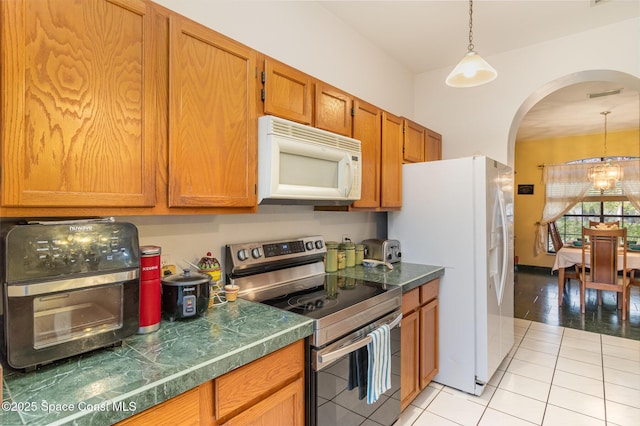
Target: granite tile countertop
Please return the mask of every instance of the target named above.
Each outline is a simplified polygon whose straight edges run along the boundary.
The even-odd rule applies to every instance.
[[[239,299],[210,310],[205,317],[171,322],[163,321],[160,330],[151,334],[131,337],[124,341],[122,347],[104,349],[53,363],[30,373],[15,372],[5,366],[3,389],[3,407],[0,411],[0,425],[22,425],[75,424],[82,425],[111,424],[142,411],[309,335],[313,332],[313,320],[261,304]],[[392,271],[382,266],[370,267],[358,266],[337,271],[336,275],[402,286],[403,293],[443,275],[444,267],[406,263],[395,263]]]
[[[4,368],[3,405],[0,411],[0,425],[35,425],[58,424],[97,425],[110,424],[135,414],[307,336],[313,333],[313,321],[305,317],[260,304],[239,299],[209,310],[204,317],[171,322],[163,321],[159,330],[153,333],[127,338],[121,347],[105,349],[59,361],[29,373],[17,372]]]
[[[342,269],[334,273],[335,275],[378,282],[401,286],[403,294],[427,282],[440,277],[444,275],[444,267],[400,262],[392,265],[394,269],[390,270],[382,265],[371,267],[358,266]]]

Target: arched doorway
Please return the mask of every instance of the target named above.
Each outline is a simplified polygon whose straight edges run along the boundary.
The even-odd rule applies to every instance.
[[[640,105],[640,79],[632,75],[623,72],[611,70],[586,70],[581,72],[573,73],[550,82],[544,85],[529,95],[519,108],[513,118],[508,137],[508,164],[515,164],[514,159],[516,138],[518,131],[523,120],[531,108],[550,94],[560,89],[574,84],[593,81],[600,81],[618,83],[629,90],[634,90],[638,95],[638,105]],[[640,114],[638,120],[637,126],[640,127]]]

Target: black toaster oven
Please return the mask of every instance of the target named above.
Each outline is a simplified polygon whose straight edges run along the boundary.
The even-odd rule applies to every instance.
[[[104,347],[120,344],[123,339],[136,333],[139,321],[139,249],[137,228],[129,223],[105,220],[101,221],[75,221],[22,223],[3,226],[0,248],[1,270],[1,349],[10,367],[28,370],[59,359]]]

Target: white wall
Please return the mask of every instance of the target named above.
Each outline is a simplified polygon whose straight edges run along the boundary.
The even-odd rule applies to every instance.
[[[345,234],[356,243],[368,238],[386,236],[386,213],[344,212],[313,212],[312,207],[306,206],[260,206],[258,214],[164,216],[121,217],[116,219],[135,224],[139,229],[140,245],[159,245],[162,249],[163,259],[176,265],[180,268],[188,266],[185,260],[192,262],[197,261],[209,251],[220,261],[224,262],[224,245],[233,243],[265,241],[315,235],[321,235],[327,240],[340,241]]]
[[[413,75],[388,55],[374,46],[317,3],[305,1],[235,1],[207,0],[155,0],[160,4],[259,51],[397,115],[413,118]]]
[[[484,58],[498,70],[498,78],[491,83],[474,88],[458,89],[448,87],[443,83],[451,68],[435,70],[416,76],[415,115],[417,121],[428,122],[430,127],[443,134],[443,158],[455,158],[481,153],[513,166],[513,146],[518,125],[526,112],[520,106],[525,105],[530,107],[547,94],[564,86],[582,81],[581,72],[597,70],[612,70],[640,78],[640,18],[630,20],[532,46]],[[482,55],[482,45],[477,45],[478,52]]]

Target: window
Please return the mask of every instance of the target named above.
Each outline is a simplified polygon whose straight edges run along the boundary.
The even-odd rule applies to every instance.
[[[625,196],[619,182],[615,187],[602,193],[592,188],[587,194],[584,199],[573,207],[561,218],[556,221],[559,233],[563,242],[574,241],[582,236],[582,226],[589,227],[589,221],[607,222],[620,221],[620,226],[627,229],[627,237],[628,241],[640,243],[640,213]],[[547,249],[550,253],[555,252],[550,238],[548,238]],[[598,161],[602,159],[590,159],[573,162],[574,163]],[[612,158],[612,160],[623,160],[631,158]]]

